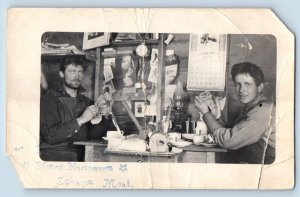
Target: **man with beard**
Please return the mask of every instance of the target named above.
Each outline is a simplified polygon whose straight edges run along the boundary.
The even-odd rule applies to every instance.
[[[265,78],[261,68],[256,65],[249,62],[244,62],[233,65],[231,72],[232,78],[235,85],[235,93],[240,103],[244,105],[244,106],[238,117],[233,127],[228,126],[221,121],[216,119],[210,111],[206,102],[199,97],[195,99],[196,108],[203,114],[203,118],[215,142],[220,146],[231,150],[228,156],[230,156],[231,160],[230,162],[236,163],[269,164],[273,162],[275,158],[275,142],[274,117],[274,104],[267,101],[263,94]]]
[[[73,141],[82,141],[90,139],[90,133],[92,129],[96,130],[98,132],[106,133],[108,125],[111,125],[107,118],[103,118],[99,125],[93,126],[90,122],[97,114],[99,109],[105,109],[105,111],[101,114],[108,118],[110,112],[112,100],[108,92],[98,98],[94,106],[90,99],[81,94],[82,89],[81,82],[84,76],[85,65],[83,58],[75,57],[67,57],[61,62],[59,74],[62,80],[60,87],[55,90],[51,90],[41,97],[40,138],[40,156],[43,161],[84,161],[84,146],[79,146],[73,145]],[[108,102],[109,107],[101,105],[107,105]]]

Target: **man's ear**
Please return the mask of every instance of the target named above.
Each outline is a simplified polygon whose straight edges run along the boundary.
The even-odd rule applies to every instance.
[[[61,78],[64,78],[64,73],[61,71],[59,71],[59,74]]]
[[[264,83],[261,83],[258,87],[258,92],[261,93],[263,91],[264,87]]]

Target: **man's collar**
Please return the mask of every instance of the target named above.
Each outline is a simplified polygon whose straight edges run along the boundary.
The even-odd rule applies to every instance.
[[[63,85],[64,84],[60,84],[60,85],[57,89],[58,92],[65,92],[66,93],[65,89]]]
[[[244,109],[247,111],[257,105],[265,101],[266,101],[266,99],[262,94],[261,92],[254,100],[249,103],[245,104],[245,105]]]

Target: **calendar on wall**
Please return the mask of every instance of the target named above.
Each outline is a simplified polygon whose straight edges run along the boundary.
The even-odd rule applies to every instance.
[[[223,34],[191,34],[190,36],[188,65],[187,86],[187,90],[206,91],[224,91],[225,87],[226,73],[226,67],[227,45],[227,35]]]

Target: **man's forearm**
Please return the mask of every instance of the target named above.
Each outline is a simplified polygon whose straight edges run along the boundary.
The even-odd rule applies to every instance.
[[[220,128],[224,128],[223,127],[215,118],[210,112],[208,112],[203,115],[203,119],[207,126],[209,131],[213,133],[215,131]]]

